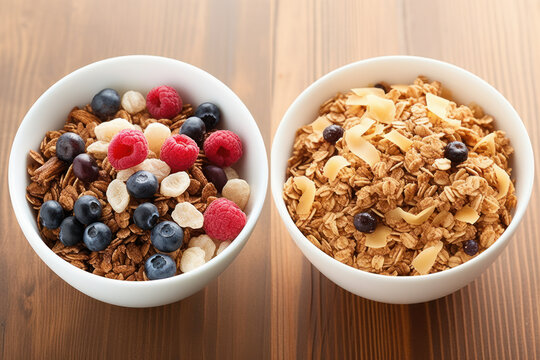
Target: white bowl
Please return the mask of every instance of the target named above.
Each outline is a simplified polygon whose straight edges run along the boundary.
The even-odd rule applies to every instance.
[[[261,212],[267,189],[268,166],[265,148],[261,134],[250,112],[234,92],[216,78],[204,71],[191,65],[175,60],[161,57],[136,55],[106,59],[81,68],[66,76],[52,86],[39,98],[28,112],[20,125],[12,146],[9,164],[9,187],[12,204],[18,221],[28,241],[40,258],[59,276],[78,290],[96,299],[115,305],[134,307],[146,307],[163,305],[177,301],[195,293],[216,277],[234,260],[246,243]],[[106,87],[115,88],[120,94],[132,88],[145,94],[153,87],[166,84],[178,90],[185,103],[198,104],[207,101],[217,104],[223,113],[220,128],[235,131],[243,141],[244,155],[236,169],[251,186],[251,196],[246,209],[247,222],[243,230],[226,250],[203,266],[187,273],[165,279],[145,282],[134,282],[109,279],[79,269],[60,258],[47,247],[39,235],[34,212],[25,199],[25,189],[29,182],[26,169],[28,152],[32,149],[37,150],[46,131],[62,128],[67,115],[74,106],[82,106],[90,102],[94,94]]]
[[[461,288],[481,274],[496,258],[507,245],[524,214],[531,195],[534,175],[534,161],[532,147],[526,130],[519,116],[510,104],[499,92],[486,82],[473,74],[454,65],[427,58],[404,56],[389,56],[369,59],[350,64],[333,71],[319,79],[302,92],[289,108],[283,118],[274,137],[271,154],[271,188],[277,209],[291,236],[302,252],[317,269],[332,281],[343,288],[357,295],[381,302],[401,304],[423,302],[442,297]],[[409,84],[420,74],[439,81],[452,92],[454,99],[460,103],[467,104],[475,102],[496,119],[495,126],[507,133],[516,154],[513,158],[513,176],[516,180],[516,194],[518,201],[513,220],[501,237],[488,249],[473,259],[455,268],[432,274],[420,276],[396,277],[374,274],[359,270],[344,264],[327,255],[311,243],[296,227],[287,210],[282,196],[287,160],[290,156],[296,131],[300,127],[311,122],[317,117],[319,105],[339,92],[383,81],[393,84]]]

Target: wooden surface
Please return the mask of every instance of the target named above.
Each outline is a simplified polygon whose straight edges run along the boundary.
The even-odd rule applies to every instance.
[[[18,227],[8,198],[7,173],[4,169],[0,190],[0,359],[110,358],[257,359],[357,358],[372,359],[540,359],[540,289],[539,199],[535,191],[526,217],[507,250],[486,273],[464,289],[438,301],[408,306],[387,305],[359,298],[337,287],[314,269],[290,240],[269,198],[251,240],[233,264],[204,290],[179,303],[152,309],[129,309],[103,304],[74,290],[50,271],[33,252]],[[209,71],[230,86],[243,100],[257,120],[269,150],[271,138],[284,112],[300,91],[323,74],[346,63],[378,55],[405,54],[428,56],[454,63],[481,76],[501,91],[513,104],[526,123],[535,149],[539,150],[538,87],[540,80],[540,5],[537,1],[515,0],[473,0],[436,1],[430,0],[266,1],[246,0],[136,1],[0,0],[0,168],[6,169],[10,145],[18,125],[36,98],[57,79],[81,66],[111,56],[141,53],[161,55],[186,61]]]

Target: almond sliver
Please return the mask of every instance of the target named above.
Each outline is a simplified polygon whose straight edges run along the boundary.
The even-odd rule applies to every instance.
[[[510,183],[510,178],[507,172],[494,163],[493,165],[497,181],[497,186],[498,192],[497,199],[501,199],[505,197],[507,194],[509,189]]]
[[[376,163],[380,161],[380,153],[378,149],[368,141],[362,138],[359,134],[363,133],[361,128],[356,128],[361,125],[358,125],[350,129],[345,132],[345,139],[348,147],[351,152],[367,163],[372,167]]]
[[[461,126],[461,120],[450,119],[447,117],[448,113],[448,109],[451,101],[430,93],[426,93],[426,102],[428,110],[434,114],[439,118],[455,128]]]
[[[412,141],[406,137],[404,136],[396,130],[392,130],[392,131],[385,135],[384,137],[399,147],[403,152],[407,152],[410,148],[412,145]]]
[[[335,180],[340,170],[344,167],[350,165],[350,163],[342,156],[337,155],[339,156],[334,156],[329,159],[328,160],[323,168],[323,175],[325,176],[331,181]]]
[[[479,147],[483,145],[485,145],[488,150],[491,154],[495,154],[496,150],[495,143],[495,139],[496,135],[495,133],[491,133],[481,138],[478,142],[473,148],[472,150],[474,151]]]
[[[456,212],[455,217],[457,220],[471,224],[473,224],[478,220],[480,216],[477,212],[477,211],[467,205]]]
[[[352,92],[358,96],[361,97],[368,96],[366,95],[371,94],[383,97],[385,96],[385,94],[384,90],[379,88],[373,87],[368,87],[366,88],[355,88],[351,89]]]
[[[294,183],[297,187],[302,193],[297,206],[296,210],[297,214],[302,216],[306,216],[310,214],[312,205],[314,201],[315,193],[316,190],[314,182],[305,176],[294,177]]]
[[[381,248],[387,245],[387,237],[392,231],[390,228],[384,225],[379,225],[373,233],[369,234],[365,234],[366,237],[365,246],[372,248]]]
[[[434,211],[435,205],[427,208],[415,215],[405,211],[399,207],[395,209],[390,211],[390,216],[397,216],[402,218],[403,220],[412,225],[420,225],[424,223],[431,215]]]
[[[437,257],[443,246],[443,242],[439,242],[434,246],[428,247],[422,251],[412,260],[411,265],[422,275],[427,275],[435,263]]]
[[[368,102],[367,106],[368,114],[374,119],[380,122],[389,124],[393,122],[395,116],[396,110],[394,102],[392,100],[383,98],[372,94],[367,94],[366,98]]]
[[[333,124],[324,116],[320,116],[312,123],[311,124],[313,131],[317,132],[321,132],[327,127]]]

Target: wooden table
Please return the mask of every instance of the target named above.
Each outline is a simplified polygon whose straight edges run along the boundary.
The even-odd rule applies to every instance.
[[[152,309],[127,309],[101,303],[74,290],[50,271],[33,252],[20,231],[8,199],[7,171],[3,171],[0,198],[0,250],[0,359],[130,358],[237,359],[281,358],[450,359],[540,359],[540,276],[538,232],[539,196],[535,193],[526,217],[507,250],[485,274],[464,289],[438,301],[408,306],[388,305],[365,300],[340,289],[315,270],[292,243],[269,198],[251,240],[232,266],[202,291],[179,303]],[[6,169],[11,142],[21,118],[40,94],[60,77],[90,62],[113,56],[141,53],[160,55],[180,59],[205,69],[226,83],[241,97],[256,118],[269,151],[272,135],[287,107],[307,85],[330,70],[356,60],[387,54],[414,54],[449,61],[470,70],[494,85],[511,101],[524,120],[537,151],[539,133],[537,99],[540,80],[540,4],[531,0],[470,0],[436,1],[431,0],[265,1],[245,0],[137,1],[0,0],[0,168]]]

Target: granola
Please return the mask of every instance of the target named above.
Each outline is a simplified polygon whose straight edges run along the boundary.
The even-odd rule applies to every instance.
[[[395,85],[379,84],[373,88],[353,89],[346,93],[339,93],[321,105],[318,118],[297,130],[292,153],[288,163],[283,195],[289,213],[296,225],[309,241],[330,256],[343,263],[365,271],[387,275],[416,275],[439,272],[462,264],[491,246],[504,231],[512,219],[511,212],[517,201],[509,163],[513,149],[504,132],[494,128],[493,119],[476,104],[460,105],[446,99],[447,95],[439,82],[420,76],[410,85]],[[372,229],[359,232],[355,215],[368,213],[377,218]],[[465,150],[465,161],[448,159],[448,143],[461,144],[462,148],[453,148],[454,154]],[[341,133],[331,126],[342,127]]]
[[[176,274],[201,265],[216,255],[231,242],[207,236],[203,227],[203,214],[208,206],[221,195],[203,172],[203,167],[211,163],[202,148],[193,164],[187,170],[170,174],[172,169],[163,161],[156,159],[159,155],[159,148],[151,148],[146,159],[138,165],[124,170],[116,170],[108,159],[108,147],[113,136],[123,129],[134,129],[142,131],[157,124],[167,127],[169,135],[178,135],[183,124],[196,112],[190,104],[183,104],[177,115],[171,118],[155,119],[143,104],[139,93],[131,91],[122,103],[122,108],[106,119],[96,116],[90,104],[80,108],[76,107],[69,113],[62,129],[47,132],[37,151],[30,150],[27,169],[30,179],[26,194],[29,203],[36,212],[38,229],[45,243],[61,258],[79,268],[107,278],[132,281],[148,280],[144,265],[147,259],[159,252],[151,243],[151,230],[143,230],[133,222],[134,209],[149,200],[129,196],[125,183],[133,174],[142,169],[154,174],[158,182],[163,184],[150,200],[159,212],[159,222],[181,220],[183,231],[182,247],[167,254],[176,264]],[[72,246],[65,246],[59,239],[60,227],[53,229],[45,227],[39,219],[38,212],[44,203],[50,200],[56,200],[65,212],[72,212],[76,201],[84,195],[90,195],[98,199],[102,207],[100,221],[112,231],[112,241],[103,251],[90,251],[82,241]],[[60,160],[57,156],[56,144],[60,136],[69,132],[76,134],[84,141],[87,154],[91,156],[99,169],[97,180],[83,181],[76,176],[73,163]],[[202,261],[198,257],[195,264],[181,257],[185,251],[199,243],[206,253]],[[201,142],[215,133],[223,130],[207,129]],[[226,172],[237,174],[232,168],[221,171]],[[206,242],[190,241],[204,237]]]

